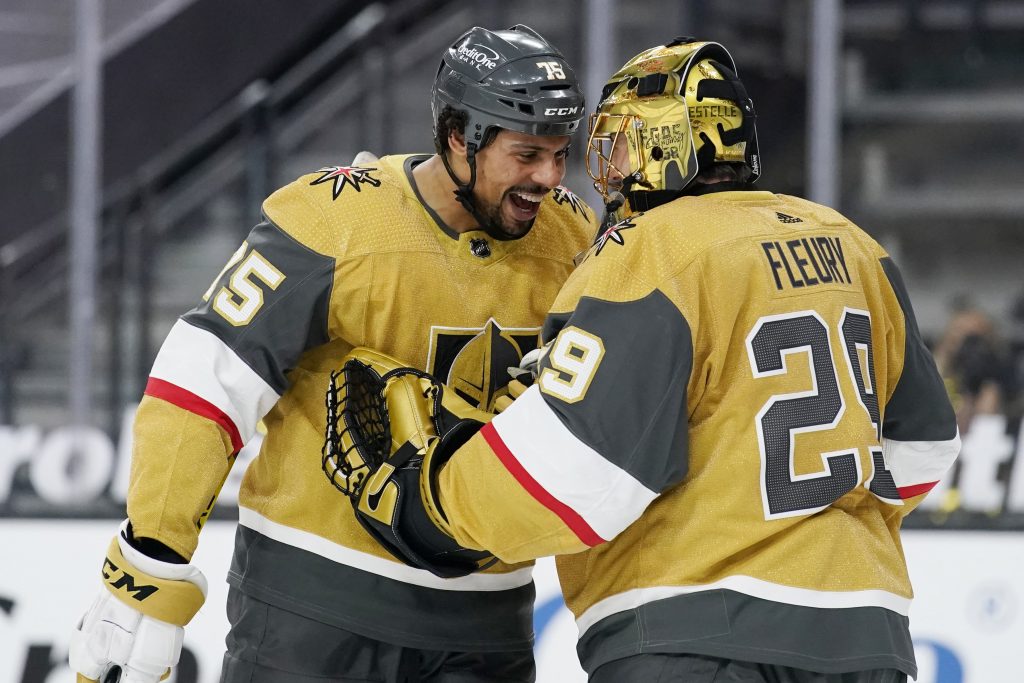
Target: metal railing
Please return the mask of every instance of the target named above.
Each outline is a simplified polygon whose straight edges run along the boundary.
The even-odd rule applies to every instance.
[[[137,169],[134,174],[105,188],[101,211],[99,274],[103,278],[98,294],[109,335],[106,385],[110,432],[115,432],[126,393],[137,396],[149,370],[155,345],[151,337],[153,263],[167,231],[182,218],[240,179],[244,184],[250,224],[257,220],[261,200],[270,193],[274,167],[284,155],[297,148],[317,125],[322,125],[335,113],[383,86],[358,77],[356,69],[347,75],[343,65],[360,62],[378,45],[397,42],[430,29],[433,16],[465,23],[465,9],[452,11],[453,0],[401,0],[368,5],[333,35],[273,82],[255,81],[190,131],[188,135]],[[24,368],[30,345],[17,334],[37,315],[51,308],[68,289],[67,213],[61,213],[0,248],[0,408],[0,423],[14,424],[18,405],[16,377]],[[373,52],[391,69],[400,69],[437,53],[437,45],[430,45],[430,55],[411,51]],[[120,331],[131,324],[137,344],[133,364],[126,359]],[[133,316],[126,315],[124,291],[136,293]]]

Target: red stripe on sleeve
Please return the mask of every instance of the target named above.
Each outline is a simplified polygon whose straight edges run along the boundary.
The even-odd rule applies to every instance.
[[[938,481],[901,487],[897,489],[901,499],[906,499],[928,492],[937,485]]]
[[[242,448],[242,439],[236,426],[230,418],[216,406],[202,398],[176,385],[161,379],[150,377],[145,390],[145,394],[168,402],[187,411],[212,421],[220,426],[228,433],[235,454]]]
[[[509,449],[491,423],[486,423],[480,432],[500,461],[525,490],[539,502],[558,516],[582,542],[591,547],[606,542],[587,523],[582,517],[571,508],[559,501],[542,487],[523,467]]]

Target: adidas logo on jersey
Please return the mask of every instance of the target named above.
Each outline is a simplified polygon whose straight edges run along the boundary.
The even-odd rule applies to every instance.
[[[779,221],[786,224],[797,223],[803,222],[801,218],[792,216],[779,212],[775,212],[777,217]]]

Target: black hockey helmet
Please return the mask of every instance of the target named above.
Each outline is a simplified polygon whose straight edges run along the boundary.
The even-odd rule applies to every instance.
[[[585,113],[584,97],[574,72],[559,51],[534,30],[524,25],[516,25],[507,30],[491,31],[477,26],[467,31],[446,50],[436,74],[431,101],[435,145],[449,175],[457,187],[455,195],[462,205],[493,238],[502,240],[511,238],[497,227],[489,224],[476,205],[472,192],[476,182],[476,153],[493,139],[491,130],[501,129],[542,136],[571,135],[577,131]],[[438,132],[438,119],[446,104],[466,115],[464,131],[470,175],[468,182],[460,180],[453,170]]]
[[[443,147],[437,137],[437,118],[446,104],[468,115],[465,132],[467,144],[479,149],[488,139],[488,130],[494,127],[535,135],[552,136],[571,135],[577,131],[585,114],[584,97],[574,72],[559,51],[534,30],[524,25],[518,25],[506,30],[492,31],[478,27],[468,30],[448,48],[438,69],[432,91],[432,107],[435,139],[439,152]]]

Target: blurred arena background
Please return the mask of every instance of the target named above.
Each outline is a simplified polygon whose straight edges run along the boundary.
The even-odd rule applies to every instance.
[[[471,24],[497,28],[525,22],[559,46],[583,78],[592,107],[605,77],[638,50],[685,34],[719,41],[731,49],[758,110],[764,189],[802,195],[839,208],[882,242],[902,266],[922,330],[932,347],[957,409],[964,448],[954,472],[907,521],[906,550],[918,595],[911,616],[921,675],[925,683],[1007,683],[1024,680],[1018,649],[1024,638],[1024,438],[1021,424],[1024,359],[1024,0],[629,0],[510,0],[500,3],[483,0],[0,0],[0,558],[0,683],[51,683],[71,679],[65,663],[69,631],[93,594],[103,548],[124,512],[131,419],[157,348],[173,321],[200,297],[257,218],[262,197],[304,172],[349,161],[362,148],[381,154],[432,151],[428,92],[442,48]],[[201,543],[197,561],[211,580],[212,596],[187,635],[177,682],[216,682],[226,626],[223,601],[238,483],[260,440],[243,450]],[[574,656],[575,627],[560,601],[550,563],[538,569],[537,629],[540,682],[584,680]],[[565,184],[598,205],[584,170],[582,134]]]

